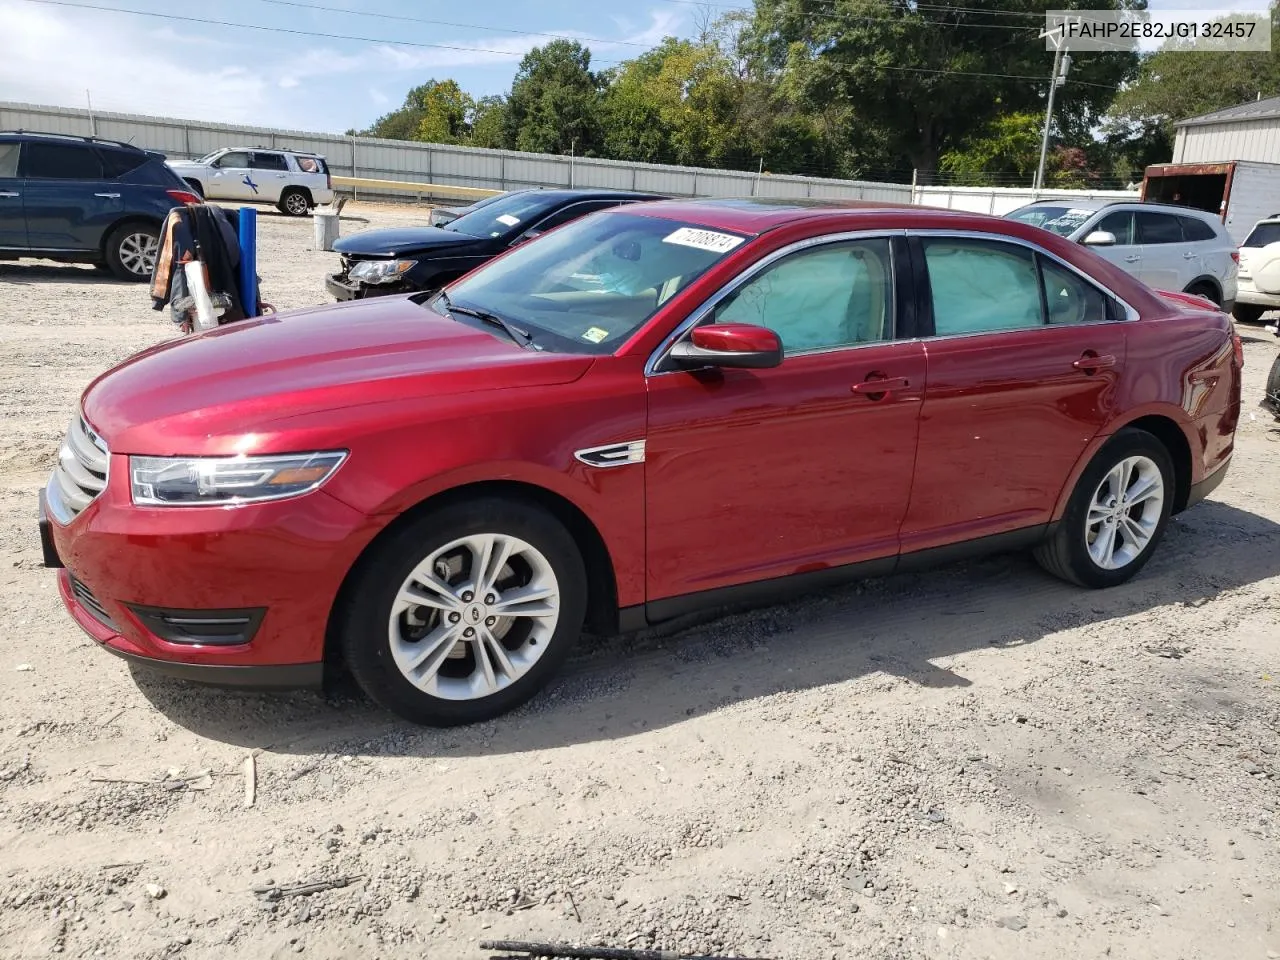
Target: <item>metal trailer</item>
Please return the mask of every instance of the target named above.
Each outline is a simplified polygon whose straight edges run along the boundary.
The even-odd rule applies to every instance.
[[[1146,168],[1140,197],[1145,201],[1180,204],[1218,214],[1235,244],[1241,244],[1257,221],[1280,213],[1280,164],[1255,161],[1237,160],[1213,163],[1175,163],[1154,165]]]

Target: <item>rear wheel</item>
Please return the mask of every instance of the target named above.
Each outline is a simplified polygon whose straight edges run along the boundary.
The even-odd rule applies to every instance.
[[[1252,304],[1243,304],[1237,302],[1234,306],[1232,312],[1233,317],[1236,321],[1248,324],[1253,324],[1258,322],[1267,308],[1261,306]]]
[[[1172,506],[1175,476],[1172,461],[1164,445],[1152,435],[1137,429],[1123,429],[1106,444],[1081,475],[1053,537],[1034,552],[1037,560],[1046,570],[1063,579],[1086,587],[1101,588],[1118,585],[1130,579],[1147,563],[1164,532]]]
[[[159,228],[153,225],[135,222],[119,225],[108,237],[104,245],[105,266],[119,279],[138,282],[149,281],[153,273],[159,248]]]
[[[1210,301],[1216,306],[1221,306],[1220,296],[1216,288],[1212,285],[1206,282],[1197,282],[1189,286],[1185,292],[1192,295],[1196,295],[1204,297]]]
[[[285,215],[296,216],[304,216],[309,213],[312,207],[311,197],[307,191],[297,187],[289,187],[282,192],[278,207]]]
[[[586,611],[585,570],[580,552],[567,530],[552,516],[532,505],[504,499],[482,499],[423,514],[380,544],[359,573],[338,620],[339,640],[348,667],[364,691],[381,705],[413,722],[436,726],[473,723],[505,713],[532,697],[555,672],[580,634]]]

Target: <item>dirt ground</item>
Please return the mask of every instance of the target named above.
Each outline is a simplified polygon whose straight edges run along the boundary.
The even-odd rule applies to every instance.
[[[1277,340],[1259,328],[1246,329],[1246,406],[1231,474],[1212,499],[1174,520],[1156,558],[1132,584],[1105,592],[1084,592],[1051,579],[1020,555],[857,585],[805,601],[582,650],[554,689],[511,717],[443,733],[403,725],[352,693],[260,695],[219,692],[136,673],[94,646],[61,610],[53,574],[39,567],[35,503],[81,389],[104,368],[175,332],[167,314],[153,312],[145,291],[79,267],[0,263],[0,906],[0,957],[477,958],[482,938],[541,939],[781,958],[1280,958],[1280,432],[1256,407]],[[263,212],[260,219],[264,298],[281,309],[326,301],[321,279],[336,257],[311,250],[312,225]],[[342,231],[423,219],[416,209],[348,205]],[[347,886],[299,896],[288,885],[347,878]],[[256,764],[256,801],[244,806],[246,757]]]

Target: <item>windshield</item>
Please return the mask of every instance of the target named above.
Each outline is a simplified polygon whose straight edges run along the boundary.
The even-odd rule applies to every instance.
[[[541,218],[556,202],[556,197],[549,198],[535,190],[501,196],[480,207],[476,207],[446,225],[443,229],[484,238],[496,238],[514,234],[527,228],[535,221]]]
[[[1085,222],[1096,214],[1097,210],[1059,206],[1037,205],[1018,209],[1007,215],[1011,219],[1046,229],[1064,237],[1069,236],[1081,227]]]
[[[1257,224],[1241,246],[1251,248],[1258,248],[1266,246],[1272,243],[1280,242],[1280,222],[1272,222]]]
[[[592,215],[564,226],[490,263],[447,289],[448,300],[459,307],[493,313],[529,331],[536,348],[562,352],[604,354],[613,351],[652,316],[658,308],[744,241],[745,237],[685,223],[633,214],[608,212]],[[438,297],[431,301],[431,308],[447,314],[446,304]]]

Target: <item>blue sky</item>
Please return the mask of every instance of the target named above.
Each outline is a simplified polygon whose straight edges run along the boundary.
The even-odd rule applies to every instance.
[[[607,65],[635,56],[667,35],[691,36],[700,13],[749,6],[748,0],[541,0],[269,0],[221,0],[217,3],[173,3],[169,0],[74,0],[74,5],[0,0],[0,99],[83,107],[87,88],[97,109],[336,132],[365,125],[402,101],[406,89],[427,79],[452,77],[475,95],[505,92],[522,54],[555,34],[585,39],[597,64]],[[1266,9],[1266,0],[1240,0],[1229,5],[1196,0],[1152,0],[1152,9]],[[194,22],[191,17],[336,36],[281,33]],[[85,9],[94,6],[145,11],[177,19]]]

